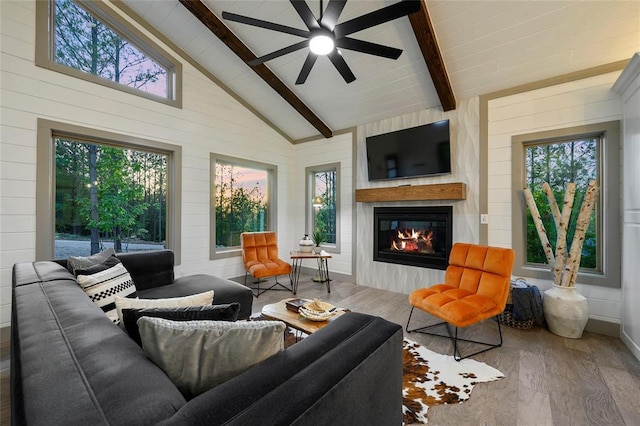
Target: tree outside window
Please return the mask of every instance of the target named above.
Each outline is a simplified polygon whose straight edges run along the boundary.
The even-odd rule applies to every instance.
[[[63,137],[55,137],[55,258],[93,254],[107,247],[113,247],[116,252],[159,249],[165,249],[167,184],[167,155],[85,142]]]
[[[312,172],[313,192],[313,197],[320,197],[322,204],[320,207],[314,207],[313,218],[313,231],[319,230],[325,237],[325,243],[335,245],[337,242],[337,223],[336,219],[337,209],[337,172],[336,168],[325,170]]]
[[[91,2],[77,3],[71,0],[53,0],[52,6],[53,17],[51,21],[55,31],[52,31],[53,50],[50,55],[53,62],[129,87],[136,90],[167,99],[174,97],[171,89],[172,75],[168,66],[160,63],[130,41],[123,37],[102,19],[99,19],[99,9]]]
[[[272,211],[270,197],[272,182],[273,169],[265,165],[258,165],[252,166],[250,162],[215,159],[215,248],[220,251],[240,247],[240,233],[245,232],[271,231]]]
[[[590,138],[572,139],[550,143],[540,143],[528,144],[524,146],[526,184],[530,189],[538,207],[551,244],[554,251],[557,238],[553,216],[542,187],[543,182],[548,182],[560,207],[562,206],[566,183],[575,182],[577,187],[573,206],[581,206],[589,180],[602,181],[599,172],[599,137]],[[599,254],[601,250],[598,223],[601,216],[600,208],[597,207],[590,221],[586,235],[580,264],[581,268],[600,270]],[[542,247],[530,212],[527,210],[526,235],[526,264],[546,264],[547,260]],[[568,235],[568,241],[572,241],[579,209],[573,209]]]

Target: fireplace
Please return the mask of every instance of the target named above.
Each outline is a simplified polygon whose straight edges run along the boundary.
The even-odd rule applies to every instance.
[[[436,269],[446,269],[452,244],[452,206],[437,206],[433,207],[374,207],[374,247],[373,260],[376,261],[408,265]]]

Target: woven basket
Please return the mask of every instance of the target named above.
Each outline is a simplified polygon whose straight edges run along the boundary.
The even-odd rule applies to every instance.
[[[523,321],[519,321],[514,319],[512,312],[513,312],[513,304],[507,304],[504,311],[498,315],[498,321],[502,324],[514,328],[523,330],[532,328],[534,324],[534,319],[530,319]]]

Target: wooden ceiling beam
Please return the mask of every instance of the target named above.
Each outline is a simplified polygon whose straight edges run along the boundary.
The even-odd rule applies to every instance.
[[[420,0],[421,4],[421,10],[408,16],[410,21],[417,41],[419,45],[444,111],[456,110],[456,100],[436,38],[427,9],[426,0]]]
[[[179,0],[182,5],[188,10],[227,46],[241,59],[246,63],[257,58],[255,54],[200,0]],[[333,134],[332,130],[317,116],[264,64],[249,67],[257,74],[316,129],[326,138],[331,138]]]

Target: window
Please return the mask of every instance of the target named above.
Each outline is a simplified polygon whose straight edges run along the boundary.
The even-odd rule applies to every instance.
[[[339,202],[339,173],[340,163],[311,167],[306,169],[308,191],[307,200],[307,232],[310,236],[314,231],[318,231],[325,236],[325,242],[321,245],[329,251],[339,251],[339,220],[338,216]]]
[[[113,247],[116,252],[164,249],[166,230],[166,209],[167,155],[79,141],[62,135],[54,135],[56,157],[55,164],[55,258],[66,258],[70,256],[85,256],[97,253],[107,247]]]
[[[542,184],[548,182],[559,206],[562,206],[566,185],[569,181],[576,183],[576,191],[567,236],[569,242],[573,240],[577,217],[590,180],[602,181],[599,164],[601,136],[590,136],[583,138],[570,138],[553,142],[542,143],[534,142],[524,144],[526,184],[531,190],[554,252],[556,247],[557,235],[552,213]],[[601,232],[597,227],[602,206],[598,205],[594,211],[587,229],[583,246],[580,267],[591,270],[592,272],[601,271]],[[526,239],[526,264],[548,264],[530,212],[527,208]]]
[[[146,97],[178,105],[176,89],[180,70],[180,65],[141,34],[125,24],[123,20],[106,6],[100,2],[64,0],[51,0],[47,2],[37,2],[37,26],[38,30],[36,60],[37,65]]]
[[[212,239],[211,258],[223,257],[240,254],[240,233],[245,232],[253,232],[275,230],[275,186],[276,166],[212,154],[211,161],[213,188],[211,219]]]
[[[600,188],[598,202],[589,223],[582,251],[578,282],[608,286],[619,286],[620,262],[620,163],[619,122],[605,123],[518,136],[513,136],[513,174],[514,178],[513,227],[513,246],[516,251],[514,274],[540,278],[550,278],[550,270],[530,213],[526,205],[521,189],[529,186],[542,218],[549,240],[555,252],[556,238],[556,228],[546,195],[541,187],[545,181],[549,184],[561,210],[567,182],[575,182],[577,186],[567,240],[571,244],[575,228],[575,224],[589,181],[596,179]]]
[[[46,259],[90,255],[111,246],[118,252],[153,250],[169,248],[174,251],[177,264],[180,260],[179,216],[180,212],[180,147],[39,119],[38,126],[37,216],[37,259]]]

